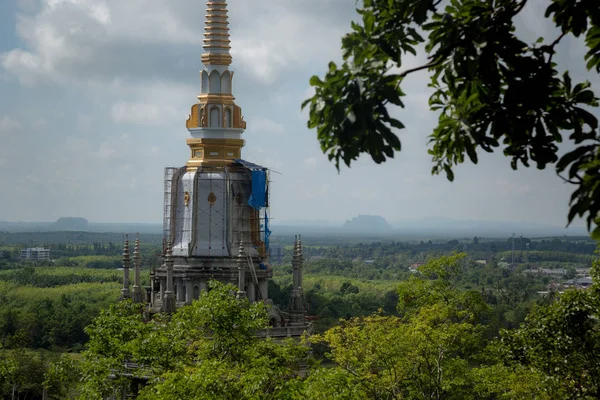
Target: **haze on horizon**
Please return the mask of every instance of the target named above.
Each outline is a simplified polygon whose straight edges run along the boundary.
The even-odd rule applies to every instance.
[[[128,2],[116,0],[12,0],[0,2],[0,184],[3,191],[0,221],[53,221],[62,216],[82,216],[93,222],[161,222],[163,209],[163,167],[184,165],[188,156],[185,121],[199,91],[204,14],[204,4],[191,0]],[[479,165],[466,164],[456,169],[455,183],[430,174],[432,164],[427,152],[427,136],[437,121],[436,115],[428,111],[427,74],[412,75],[406,86],[406,109],[393,111],[407,127],[400,135],[403,150],[394,160],[378,166],[365,157],[349,169],[344,167],[339,174],[319,149],[316,133],[306,128],[307,114],[300,111],[300,103],[311,94],[307,84],[311,75],[324,73],[330,60],[340,60],[340,39],[356,16],[353,0],[281,0],[268,6],[256,0],[229,0],[234,78],[233,92],[248,124],[243,158],[272,168],[271,215],[276,221],[303,220],[345,221],[359,214],[381,215],[389,221],[436,217],[460,219],[528,221],[564,227],[572,187],[559,180],[552,167],[544,172],[531,168],[512,171],[502,154],[481,155]],[[587,75],[583,68],[583,47],[567,40],[559,46],[558,64],[571,71],[574,81],[586,77],[596,90],[600,85],[598,75]],[[539,2],[533,0],[523,13],[528,23],[520,28],[534,40],[548,30]]]

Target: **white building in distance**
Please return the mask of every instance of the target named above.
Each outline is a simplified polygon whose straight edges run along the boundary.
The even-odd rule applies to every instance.
[[[21,259],[28,260],[50,260],[50,249],[47,249],[39,247],[33,248],[28,248],[21,250]]]

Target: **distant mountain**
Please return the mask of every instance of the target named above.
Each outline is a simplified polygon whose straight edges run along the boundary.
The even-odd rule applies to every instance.
[[[0,221],[0,231],[13,232],[41,232],[70,231],[106,233],[123,233],[158,234],[162,233],[162,224],[156,223],[99,223],[89,222],[84,218],[74,218],[67,217],[61,218],[55,222],[14,222]]]
[[[323,237],[330,236],[341,237],[345,236],[358,237],[385,238],[397,240],[402,240],[444,238],[460,238],[477,236],[486,237],[508,237],[514,233],[518,236],[535,237],[566,236],[589,236],[584,227],[564,227],[524,221],[493,221],[459,220],[435,217],[419,219],[387,222],[382,216],[360,215],[344,223],[319,220],[272,221],[271,230],[275,236],[281,235],[286,236],[297,234],[309,235],[313,237]],[[15,232],[48,232],[62,230],[72,231],[77,230],[76,225],[81,222],[60,219],[55,222],[18,222],[0,221],[0,231]],[[88,222],[86,228],[80,231],[95,232],[158,234],[162,233],[162,225],[158,223],[100,223]]]
[[[346,220],[342,227],[346,230],[352,231],[354,232],[358,231],[371,232],[377,231],[378,232],[387,232],[391,230],[391,226],[383,217],[374,215],[363,215],[361,214],[351,220]]]
[[[80,217],[61,217],[53,224],[52,229],[59,231],[88,231],[88,220],[84,218]]]
[[[504,221],[482,220],[459,220],[447,218],[430,217],[419,219],[398,221],[392,222],[395,231],[408,233],[413,232],[425,233],[426,232],[432,232],[456,236],[468,235],[492,236],[505,236],[513,234],[528,236],[543,236],[582,235],[587,236],[587,232],[585,228],[577,227],[572,227],[568,228],[549,224],[545,224],[525,221]]]
[[[321,227],[340,227],[340,221],[315,220],[311,220],[305,219],[307,220],[270,220],[271,226],[300,226]]]
[[[460,220],[434,217],[410,220],[386,222],[384,218],[376,216],[359,216],[336,227],[334,223],[321,224],[317,222],[301,224],[272,225],[272,234],[287,236],[300,233],[311,237],[346,236],[358,237],[383,238],[398,240],[460,238],[477,236],[493,238],[508,237],[512,235],[532,237],[581,236],[585,237],[589,236],[585,228],[577,227],[564,228],[564,227],[525,221],[492,221]]]

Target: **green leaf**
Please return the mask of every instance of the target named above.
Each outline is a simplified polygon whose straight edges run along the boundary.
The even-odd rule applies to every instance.
[[[571,95],[571,87],[572,89],[571,83],[571,79],[568,71],[565,71],[563,75],[564,82],[567,94]]]
[[[323,82],[321,80],[318,76],[315,75],[310,78],[310,85],[313,86],[319,87],[323,86]]]
[[[454,174],[449,164],[444,164],[444,169],[446,173],[447,177],[447,178],[451,183],[454,179]]]

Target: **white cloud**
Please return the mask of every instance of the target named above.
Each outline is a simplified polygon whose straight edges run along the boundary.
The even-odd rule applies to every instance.
[[[261,117],[252,117],[248,124],[248,131],[258,134],[283,135],[285,132],[285,127],[281,124],[269,119]]]
[[[99,157],[105,159],[110,158],[117,153],[117,150],[114,148],[105,143],[102,143],[97,153]]]
[[[312,170],[316,169],[317,163],[317,158],[315,157],[308,157],[304,162],[306,169]]]
[[[177,109],[172,106],[138,102],[129,102],[119,101],[111,108],[111,117],[113,121],[119,124],[152,125],[165,125],[171,123],[176,122],[178,116],[181,116]]]
[[[18,132],[22,130],[22,126],[20,122],[8,116],[3,116],[0,120],[0,136],[4,136],[8,137],[8,136],[17,134]]]
[[[16,188],[8,193],[4,218],[49,220],[54,216],[82,214],[92,220],[160,221],[162,214],[162,167],[169,165],[181,166],[188,158],[185,121],[199,91],[200,55],[202,51],[204,0],[18,0],[21,11],[16,17],[15,47],[0,53],[0,91],[13,101],[9,111],[0,109],[0,186]],[[571,188],[562,186],[552,172],[524,171],[513,173],[502,155],[482,157],[478,167],[466,166],[457,169],[457,181],[449,185],[443,177],[430,177],[431,158],[427,153],[427,136],[436,122],[435,114],[428,112],[427,71],[420,72],[405,80],[406,108],[389,110],[408,127],[399,133],[404,150],[388,163],[376,166],[366,155],[350,168],[342,167],[340,174],[321,152],[314,132],[306,129],[307,113],[300,113],[300,102],[315,93],[307,84],[311,74],[323,76],[329,60],[340,60],[340,39],[350,28],[350,19],[357,19],[354,0],[277,0],[266,5],[256,0],[228,0],[235,75],[234,94],[248,122],[243,158],[274,169],[283,175],[273,174],[272,206],[278,218],[348,219],[359,213],[378,213],[392,219],[431,214],[432,210],[445,216],[486,216],[563,221]],[[560,63],[581,64],[581,47],[570,44]],[[31,162],[31,143],[35,143],[45,154],[43,166]],[[538,18],[540,0],[532,0],[528,18]],[[403,69],[422,64],[423,58],[406,59]],[[26,176],[39,178],[34,192]],[[528,25],[534,33],[540,22],[533,21]],[[135,207],[123,206],[131,201],[137,202]],[[44,195],[43,205],[36,199]]]

